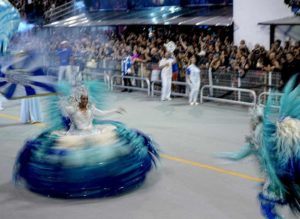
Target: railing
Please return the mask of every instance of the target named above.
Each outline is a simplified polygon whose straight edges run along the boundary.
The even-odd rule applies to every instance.
[[[203,102],[204,99],[208,100],[212,100],[214,101],[231,103],[245,105],[250,106],[254,106],[256,103],[257,98],[256,94],[253,90],[238,88],[232,87],[214,86],[206,85],[202,87],[200,93],[200,103],[204,103]],[[233,100],[225,99],[214,97],[205,96],[204,97],[203,92],[207,87],[210,90],[215,89],[231,91],[244,92],[251,94],[253,96],[253,100],[252,103],[246,102],[239,100]]]
[[[160,95],[161,91],[157,90],[155,90],[155,84],[160,84],[163,82],[160,80],[156,80],[158,81],[152,81],[151,88],[151,96],[154,96],[155,93],[159,93]],[[186,92],[184,93],[180,93],[175,91],[171,91],[171,95],[176,96],[188,97],[189,94]],[[188,83],[187,82],[173,81],[172,80],[172,85],[180,85],[185,86],[186,89],[188,85]],[[187,91],[187,89],[184,90]]]
[[[106,73],[107,72],[100,72],[94,69],[91,70],[87,69],[86,70],[82,72],[83,80],[91,80],[98,79],[103,80],[106,85],[110,88],[110,81],[111,75]]]
[[[283,93],[274,93],[266,92],[262,92],[258,97],[258,102],[257,104],[261,106],[264,106],[265,105],[264,101],[265,102],[267,98],[265,97],[268,96],[272,96],[276,98],[272,99],[272,104],[271,106],[275,108],[279,108],[280,106],[280,99],[283,95]]]
[[[266,95],[274,88],[278,88],[280,85],[280,73],[274,72],[265,72],[258,70],[249,70],[246,74],[242,74],[233,71],[223,70],[213,72],[209,70],[201,69],[201,83],[202,89],[200,90],[201,102],[204,100],[209,100],[253,106],[258,100],[258,104],[262,105]],[[153,96],[161,93],[161,80],[149,81],[151,77],[151,69],[144,63],[138,65],[137,69],[132,70],[133,76],[121,76],[121,60],[104,59],[97,62],[96,67],[90,68],[86,65],[83,74],[86,74],[87,78],[104,80],[111,90],[118,87],[147,92],[147,94]],[[187,82],[181,81],[172,81],[172,90],[171,94],[174,96],[187,97],[189,96],[189,87]],[[127,78],[131,79],[131,86],[125,86],[122,78]],[[184,80],[184,78],[180,78],[179,80]]]
[[[81,8],[76,6],[76,0],[72,0],[64,4],[49,10],[45,12],[44,16],[45,16],[47,22],[51,22],[56,21],[67,16],[72,15],[78,14],[82,9]]]
[[[114,87],[125,88],[133,90],[146,91],[149,97],[150,95],[150,83],[149,79],[145,78],[135,77],[131,76],[113,75],[110,80],[110,87],[112,91]],[[143,81],[146,82],[147,88],[131,86],[128,86],[124,85],[124,81],[122,79],[124,79],[125,78],[133,80]],[[117,78],[121,79],[122,80],[121,84],[120,85],[116,84],[114,84],[115,79],[117,79]]]

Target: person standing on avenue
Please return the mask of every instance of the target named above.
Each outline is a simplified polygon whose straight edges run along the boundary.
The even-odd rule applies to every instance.
[[[200,83],[201,80],[200,75],[200,69],[196,66],[197,60],[195,56],[192,56],[191,59],[190,63],[191,63],[187,68],[187,80],[189,84],[190,87],[189,102],[190,105],[198,105],[197,99],[199,95]]]
[[[3,103],[6,99],[1,93],[0,95],[0,111],[4,110]]]
[[[69,81],[71,83],[73,82],[72,77],[71,62],[71,58],[73,54],[72,49],[68,44],[67,40],[60,43],[60,48],[57,49],[57,55],[59,59],[59,65],[60,63],[58,74],[58,81],[65,80]]]
[[[171,53],[166,51],[164,54],[164,57],[160,60],[159,65],[159,66],[161,70],[162,88],[161,97],[161,101],[170,100],[171,100],[171,92],[172,74],[172,66],[175,62],[176,61],[175,59],[171,57]]]
[[[2,96],[0,94],[0,111],[4,110],[4,109],[2,105]]]
[[[31,97],[33,98],[29,98],[23,99],[21,101],[21,107],[20,118],[22,123],[37,123],[42,122],[42,115],[40,105],[40,101],[38,97]]]

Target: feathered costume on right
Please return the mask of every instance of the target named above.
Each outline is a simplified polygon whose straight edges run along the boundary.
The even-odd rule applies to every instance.
[[[276,206],[281,205],[288,205],[294,214],[300,214],[300,85],[295,83],[298,76],[294,75],[286,86],[280,102],[280,109],[275,109],[272,104],[276,101],[274,95],[270,95],[264,110],[261,115],[256,114],[257,121],[253,130],[252,140],[237,153],[224,153],[221,157],[233,160],[240,160],[252,154],[256,156],[260,165],[261,169],[265,176],[265,181],[262,187],[262,190],[258,196],[260,202],[262,214],[268,219],[278,219],[283,218],[276,213]]]

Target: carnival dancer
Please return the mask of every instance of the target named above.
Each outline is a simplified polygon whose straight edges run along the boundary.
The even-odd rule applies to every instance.
[[[76,88],[71,92],[71,85],[59,84],[57,88],[58,96],[50,97],[48,110],[47,129],[35,138],[27,141],[20,153],[16,161],[14,174],[17,185],[21,184],[32,191],[49,197],[70,198],[91,198],[117,195],[136,188],[143,183],[147,174],[152,168],[158,154],[154,142],[147,136],[140,131],[127,128],[124,124],[116,121],[98,120],[104,116],[125,112],[122,108],[106,111],[101,110],[104,104],[103,98],[107,96],[105,85],[99,82],[86,82],[84,87]]]
[[[282,218],[276,211],[276,206],[281,206],[288,205],[294,214],[300,214],[300,124],[300,85],[295,83],[298,75],[294,75],[285,87],[283,96],[281,98],[279,111],[273,107],[276,101],[274,93],[270,95],[266,106],[263,110],[255,110],[253,115],[252,124],[252,133],[247,139],[248,143],[238,152],[232,152],[222,153],[221,156],[228,159],[239,160],[251,155],[255,155],[265,176],[265,181],[262,186],[262,189],[258,196],[260,203],[263,216],[268,219],[278,219]]]

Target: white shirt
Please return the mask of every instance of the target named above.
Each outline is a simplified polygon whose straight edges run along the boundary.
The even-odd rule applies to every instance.
[[[187,75],[189,75],[190,79],[192,82],[193,83],[199,82],[200,80],[200,70],[196,65],[192,64],[188,66],[187,71]]]
[[[85,111],[86,112],[80,111],[78,107],[69,106],[65,108],[65,109],[67,113],[70,117],[71,119],[72,125],[71,129],[85,131],[89,131],[93,130],[93,121],[94,117],[103,116],[115,112],[113,111],[102,111],[98,109],[94,106],[92,104],[92,106]]]
[[[161,59],[159,63],[159,67],[161,67],[167,64],[169,64],[169,66],[165,67],[161,70],[161,74],[167,76],[172,77],[172,65],[174,62],[175,61],[171,58],[168,59],[164,58],[162,59]]]

